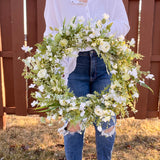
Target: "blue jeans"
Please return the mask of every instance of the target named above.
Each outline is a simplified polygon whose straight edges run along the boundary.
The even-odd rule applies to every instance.
[[[80,52],[79,51],[79,55],[77,59],[77,64],[75,70],[69,75],[68,82],[68,86],[70,90],[74,92],[75,96],[79,97],[80,96],[85,96],[90,93],[91,94],[95,91],[100,92],[109,84],[111,83],[111,75],[108,75],[106,71],[106,66],[102,58],[98,57],[95,51],[91,50],[92,51]],[[67,160],[80,160],[82,159],[83,139],[84,135],[84,131],[83,130],[82,134],[75,132],[74,134],[70,134],[70,133],[64,136],[65,153],[66,155]],[[100,160],[110,160],[111,158],[115,137],[116,132],[113,133],[112,136],[106,137],[107,136],[102,136],[100,132],[97,129],[97,127],[95,123],[93,123],[95,128],[96,134],[96,141],[97,159]],[[116,117],[114,117],[114,121],[112,118],[109,122],[103,122],[102,125],[102,130],[107,130],[105,129],[112,127],[110,126],[115,126],[116,121]]]

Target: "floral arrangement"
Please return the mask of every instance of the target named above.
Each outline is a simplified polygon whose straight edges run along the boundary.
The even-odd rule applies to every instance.
[[[33,83],[28,87],[36,90],[31,94],[35,100],[31,103],[32,107],[36,107],[37,111],[47,113],[47,118],[51,120],[56,119],[60,116],[62,121],[69,121],[74,124],[78,121],[82,122],[82,127],[86,127],[96,121],[99,131],[101,131],[100,122],[105,121],[103,122],[109,121],[114,114],[124,117],[128,114],[128,108],[129,106],[134,113],[138,112],[135,108],[135,103],[139,96],[137,85],[138,84],[151,90],[151,88],[145,83],[145,79],[154,79],[154,77],[149,71],[145,72],[140,70],[141,66],[133,61],[141,59],[143,56],[135,52],[130,48],[135,46],[135,40],[131,38],[131,41],[126,41],[123,36],[116,38],[115,35],[111,35],[110,32],[112,25],[109,20],[109,15],[104,14],[101,20],[95,21],[89,19],[85,25],[85,19],[82,17],[73,17],[69,24],[65,24],[65,19],[62,28],[49,28],[53,31],[58,33],[54,36],[51,34],[43,39],[41,43],[36,44],[37,49],[34,55],[32,55],[31,50],[33,48],[23,46],[23,50],[31,53],[31,55],[25,59],[22,59],[26,67],[24,68],[23,75],[26,79],[32,79]],[[100,93],[89,94],[84,97],[76,97],[67,87],[64,77],[63,78],[65,68],[62,63],[64,58],[75,56],[73,53],[89,47],[90,47],[96,50],[97,54],[102,57],[106,65],[107,72],[112,75],[110,87],[109,85]]]

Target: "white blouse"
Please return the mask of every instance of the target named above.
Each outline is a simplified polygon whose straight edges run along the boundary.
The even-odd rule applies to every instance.
[[[114,22],[111,28],[111,34],[116,34],[117,37],[121,35],[125,36],[128,32],[130,28],[127,15],[122,0],[90,0],[86,3],[79,2],[78,0],[46,0],[46,4],[45,9],[44,16],[46,24],[46,29],[44,33],[44,36],[46,36],[51,33],[51,34],[55,35],[55,32],[50,30],[50,26],[53,28],[57,28],[62,27],[63,21],[65,17],[67,25],[73,16],[82,16],[86,19],[91,18],[97,20],[97,19],[101,19],[104,13],[109,14],[110,18],[110,22]],[[73,58],[67,57],[69,58],[65,58],[62,62],[62,66],[63,64],[65,68],[65,81],[67,85],[67,80],[70,73],[75,69],[77,57],[71,57]],[[91,50],[91,48],[88,48],[84,50]],[[77,53],[73,53],[78,56],[78,51]]]

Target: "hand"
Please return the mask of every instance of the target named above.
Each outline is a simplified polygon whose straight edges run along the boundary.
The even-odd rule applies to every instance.
[[[80,2],[87,3],[89,1],[87,0],[79,0]]]

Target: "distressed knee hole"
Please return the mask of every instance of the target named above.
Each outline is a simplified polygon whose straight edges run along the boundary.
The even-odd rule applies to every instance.
[[[79,132],[80,130],[80,123],[74,124],[72,124],[68,123],[67,128],[66,126],[67,131],[72,132],[72,133],[75,132]]]
[[[115,131],[115,126],[111,126],[113,127],[107,128],[107,129],[102,131],[102,135],[106,137],[110,137],[110,136],[114,135]]]
[[[105,131],[104,129],[104,133],[108,133],[112,132],[115,126],[111,126],[113,127],[107,128]]]

